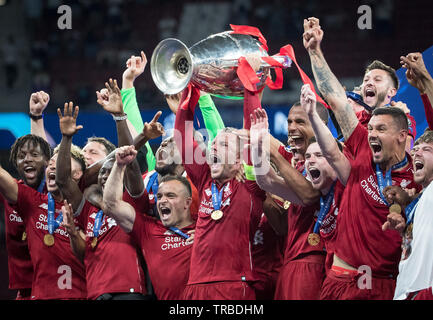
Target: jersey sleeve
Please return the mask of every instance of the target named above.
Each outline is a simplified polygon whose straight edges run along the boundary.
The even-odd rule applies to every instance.
[[[368,142],[368,133],[366,128],[359,122],[357,126],[350,136],[345,142],[344,144],[347,149],[348,152],[355,158],[360,154],[364,152],[369,152],[370,148]]]
[[[430,130],[433,130],[433,111],[431,103],[427,95],[428,94],[422,94],[421,97],[424,107],[427,122]]]
[[[174,137],[176,145],[182,158],[182,163],[189,177],[198,190],[202,190],[202,187],[210,174],[210,170],[206,160],[206,150],[201,150],[198,144],[193,137],[193,130],[194,110],[199,98],[199,93],[198,89],[189,87],[184,93],[180,103],[180,106],[176,114],[175,127],[175,133]],[[198,160],[200,158],[200,163]]]
[[[16,208],[23,220],[26,221],[31,213],[35,212],[34,207],[40,204],[40,199],[42,195],[38,192],[30,187],[24,184],[18,183],[18,193],[17,202],[15,205]]]
[[[135,209],[136,213],[141,214],[147,214],[149,210],[150,207],[148,194],[145,188],[144,191],[141,196],[135,198],[131,196],[127,190],[125,190],[123,196],[123,200],[128,203]]]
[[[266,198],[266,192],[260,188],[256,182],[255,181],[247,180],[245,183],[246,186],[248,190],[254,197],[258,198],[262,201],[264,201]]]
[[[248,130],[251,128],[251,121],[250,116],[254,111],[256,109],[262,108],[261,105],[260,97],[260,93],[258,92],[252,92],[246,89],[244,91],[244,109],[243,107],[244,115],[244,128]]]
[[[136,214],[132,230],[129,234],[134,241],[139,245],[144,241],[146,241],[146,238],[149,232],[149,225],[154,222],[151,220],[155,218],[140,214]]]

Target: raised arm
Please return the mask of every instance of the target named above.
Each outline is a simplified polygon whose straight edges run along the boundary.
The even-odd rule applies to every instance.
[[[349,161],[339,149],[336,141],[328,127],[327,127],[318,114],[316,108],[316,96],[308,84],[307,84],[302,87],[300,100],[302,106],[307,113],[315,134],[315,136],[320,147],[323,155],[334,170],[336,171],[338,178],[343,185],[345,185],[349,177],[351,169],[351,166]]]
[[[120,148],[116,149],[116,160],[104,187],[103,200],[103,210],[105,214],[115,219],[121,228],[127,233],[132,231],[136,215],[135,209],[128,203],[122,200],[123,194],[123,180],[126,166],[135,159],[137,152],[132,146],[125,146]]]
[[[124,112],[123,107],[120,90],[116,80],[108,79],[110,80],[104,84],[108,92],[108,100],[102,99],[100,92],[97,92],[98,102],[104,109],[112,115],[116,123],[119,147],[132,144],[133,140],[127,125],[126,116]],[[141,195],[144,190],[143,180],[140,174],[140,166],[135,158],[127,167],[125,175],[126,176],[125,183],[128,192],[133,196]]]
[[[407,69],[406,73],[406,77],[410,85],[418,89],[419,92],[423,101],[427,122],[430,129],[433,129],[433,111],[432,107],[433,95],[433,79],[426,67],[421,53],[418,52],[414,53],[410,53],[405,57],[400,57],[401,63],[403,67]]]
[[[176,145],[182,157],[182,162],[187,170],[189,166],[197,164],[196,151],[198,144],[194,139],[194,129],[193,125],[194,115],[194,110],[200,96],[199,90],[191,86],[183,91],[180,105],[176,114],[174,137]],[[200,150],[204,156],[205,150]],[[194,168],[192,168],[191,173],[194,174]],[[207,165],[204,161],[203,165]]]
[[[47,138],[44,126],[43,113],[50,100],[50,96],[43,91],[39,91],[31,94],[29,102],[29,112],[31,128],[31,133],[41,137],[46,141],[48,141]]]
[[[14,204],[17,202],[18,196],[18,186],[16,181],[0,164],[0,193],[5,199],[8,203]]]
[[[280,198],[280,199],[274,195],[267,193],[267,197],[263,203],[263,210],[267,218],[270,225],[277,235],[282,236],[286,235],[288,232],[288,228],[287,209],[285,209],[275,202],[278,201],[284,202],[284,200]],[[274,200],[277,198],[279,200]]]
[[[300,173],[279,153],[278,149],[271,148],[271,152],[270,156],[275,165],[278,169],[279,173],[286,183],[286,187],[290,188],[298,198],[302,200],[301,204],[304,206],[311,205],[315,203],[319,200],[320,196],[320,192],[314,189],[309,181]]]
[[[270,164],[269,159],[270,135],[268,132],[268,120],[266,112],[264,109],[257,109],[251,117],[251,130],[250,130],[252,158],[255,173],[256,181],[260,188],[270,193],[278,196],[288,201],[303,205],[303,202],[286,183],[284,179],[277,174]],[[297,171],[293,168],[294,171]]]
[[[122,76],[122,91],[121,89],[122,100],[124,107],[124,112],[127,114],[128,118],[136,133],[143,131],[143,120],[139,111],[134,83],[137,77],[143,73],[147,64],[147,58],[143,51],[141,51],[141,57],[133,56],[126,62],[126,69]],[[146,156],[148,171],[154,170],[156,162],[154,155],[149,143],[145,143],[147,151]],[[132,138],[136,138],[134,134]]]
[[[161,111],[158,111],[154,116],[150,123],[145,122],[143,128],[142,132],[134,139],[133,144],[136,150],[138,150],[150,140],[155,139],[165,134],[164,128],[163,127],[161,123],[157,122],[162,113]]]
[[[71,153],[72,137],[84,126],[75,124],[78,116],[79,110],[78,106],[73,107],[73,102],[68,103],[65,103],[64,107],[63,116],[60,108],[57,109],[57,113],[59,118],[59,125],[62,135],[62,139],[59,147],[57,160],[56,163],[56,183],[64,196],[72,206],[73,210],[77,210],[82,200],[83,195],[77,183],[73,179],[71,173]]]
[[[348,101],[346,95],[345,90],[336,77],[332,72],[325,59],[322,51],[320,47],[320,44],[323,38],[323,31],[320,26],[318,18],[309,18],[304,20],[304,26],[303,43],[309,54],[314,75],[319,90],[332,109],[345,139],[348,139],[358,124],[359,121],[352,107]]]
[[[200,98],[198,102],[199,103],[199,107],[202,113],[204,123],[207,130],[209,136],[208,145],[209,147],[216,136],[221,129],[226,128],[220,114],[215,105],[212,99],[210,94],[208,94],[201,92]]]
[[[207,130],[209,139],[208,141],[208,145],[210,148],[211,143],[214,139],[220,130],[222,130],[225,126],[221,117],[210,95],[200,91],[200,97],[198,101],[199,106],[202,113],[204,123]],[[177,113],[182,95],[182,91],[181,93],[170,95],[165,95],[166,101],[171,111],[176,115]]]

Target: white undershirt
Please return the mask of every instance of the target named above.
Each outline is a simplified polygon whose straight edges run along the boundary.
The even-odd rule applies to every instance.
[[[430,183],[428,187],[424,190],[422,195],[419,201],[414,215],[413,228],[413,239],[411,243],[412,249],[411,253],[407,259],[400,262],[399,269],[394,297],[395,300],[401,300],[406,299],[409,293],[418,291],[433,286],[433,183]]]

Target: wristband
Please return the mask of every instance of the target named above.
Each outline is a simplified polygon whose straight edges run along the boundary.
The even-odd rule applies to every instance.
[[[255,173],[254,171],[254,167],[250,165],[247,165],[244,161],[243,165],[245,173],[245,175],[246,179],[252,181],[256,181]]]
[[[43,117],[42,113],[41,115],[35,115],[29,112],[29,117],[33,120],[38,120],[43,118]]]
[[[117,116],[113,115],[113,119],[116,121],[120,121],[125,120],[128,118],[127,115],[127,114],[122,115],[124,116]]]

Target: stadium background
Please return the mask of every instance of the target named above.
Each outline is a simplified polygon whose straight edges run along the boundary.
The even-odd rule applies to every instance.
[[[15,175],[16,173],[8,161],[10,146],[17,137],[29,133],[28,103],[31,92],[43,90],[50,94],[50,102],[44,114],[45,127],[53,145],[59,143],[61,138],[56,111],[66,101],[72,101],[81,107],[78,122],[85,127],[74,138],[74,143],[82,147],[89,136],[105,136],[116,144],[115,125],[110,115],[106,114],[96,103],[95,94],[110,76],[121,81],[127,58],[143,50],[150,61],[153,50],[159,41],[171,37],[179,39],[189,47],[212,34],[228,30],[230,24],[244,24],[258,27],[267,40],[270,54],[278,53],[280,47],[289,43],[293,45],[300,66],[313,79],[309,59],[302,43],[303,19],[312,16],[318,17],[325,32],[322,48],[332,70],[348,90],[361,83],[364,67],[377,58],[399,70],[399,56],[416,51],[422,52],[428,68],[433,75],[433,21],[428,0],[366,0],[362,1],[270,0],[201,1],[145,0],[77,0],[71,1],[49,0],[0,0],[0,62],[2,70],[0,74],[0,164]],[[287,136],[287,114],[290,106],[299,99],[300,78],[295,66],[284,71],[284,88],[279,91],[266,90],[262,102],[270,116],[271,132],[285,143]],[[168,129],[174,121],[162,95],[151,80],[149,62],[144,73],[135,82],[138,102],[144,121],[148,121],[158,109],[164,111],[160,120]],[[405,82],[404,71],[400,69],[397,74],[402,82],[397,99],[407,103],[417,122],[418,137],[426,126],[424,111],[417,91]],[[242,127],[242,102],[214,98],[226,126]],[[0,223],[0,299],[9,299],[15,297],[15,292],[8,290],[7,260],[4,239],[4,216],[1,210]],[[5,50],[13,50],[18,77],[11,87],[7,80],[4,68]],[[59,30],[57,23],[59,18],[58,7],[65,4],[72,8],[72,30]],[[372,10],[372,30],[360,30],[357,23],[360,16],[357,11],[360,5],[369,5]],[[161,140],[155,140],[151,147],[155,149]],[[199,112],[197,121],[203,126]]]

